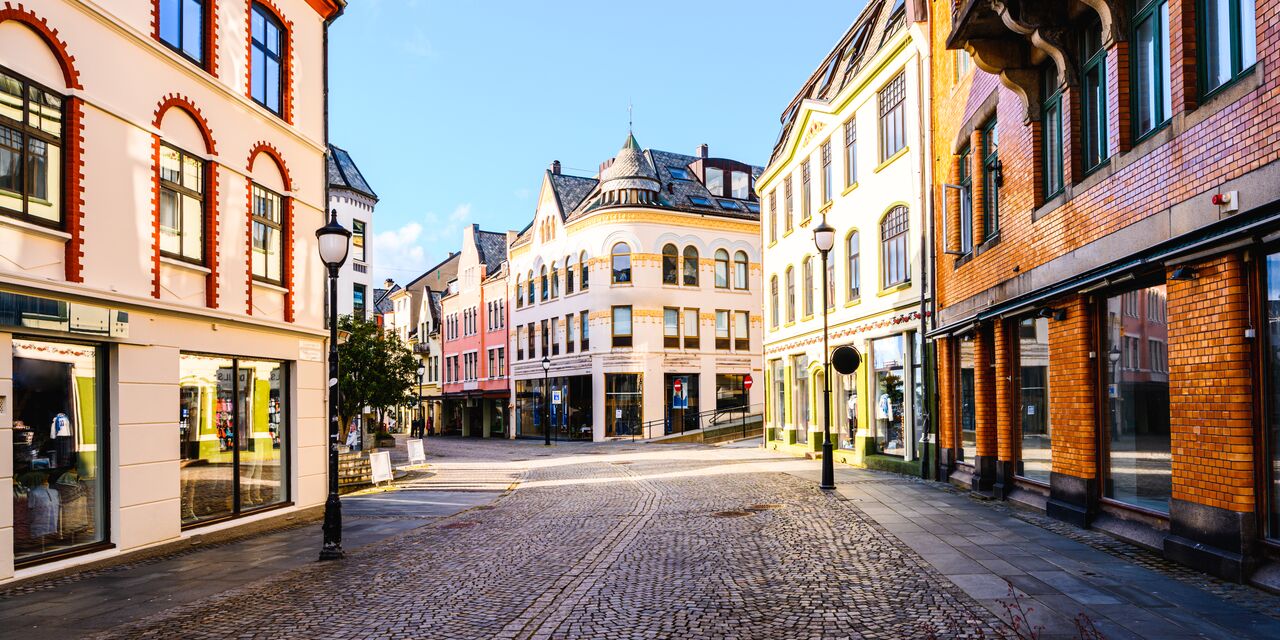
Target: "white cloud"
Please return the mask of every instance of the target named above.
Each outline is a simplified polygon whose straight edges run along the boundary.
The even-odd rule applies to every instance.
[[[375,233],[372,240],[373,248],[373,267],[375,280],[380,286],[383,279],[390,278],[402,284],[422,274],[426,269],[440,261],[452,251],[457,251],[461,243],[463,226],[471,219],[471,204],[461,204],[445,217],[430,211],[422,217],[424,222],[410,221],[400,227]]]

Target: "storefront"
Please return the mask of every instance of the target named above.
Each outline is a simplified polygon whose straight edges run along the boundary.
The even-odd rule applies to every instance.
[[[543,424],[548,420],[552,426],[552,438],[559,440],[592,440],[592,383],[590,374],[577,376],[552,377],[544,383],[542,379],[516,380],[515,417],[516,436],[544,438]],[[555,402],[558,395],[559,403]]]
[[[605,405],[606,427],[605,433],[606,437],[629,436],[647,436],[641,432],[643,420],[642,376],[638,374],[620,373],[622,374],[604,374],[605,384]]]
[[[665,373],[663,403],[665,415],[665,434],[682,433],[701,428],[700,380],[699,373]],[[677,402],[674,384],[678,380],[681,384],[683,402]]]

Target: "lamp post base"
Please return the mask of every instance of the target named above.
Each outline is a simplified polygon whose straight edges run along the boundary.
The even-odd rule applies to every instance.
[[[344,559],[345,555],[341,545],[341,510],[340,501],[336,493],[331,493],[326,501],[324,519],[322,527],[324,540],[319,560],[323,561]]]
[[[825,438],[822,448],[822,473],[820,489],[825,490],[832,490],[836,489],[834,478],[833,446],[829,438]]]

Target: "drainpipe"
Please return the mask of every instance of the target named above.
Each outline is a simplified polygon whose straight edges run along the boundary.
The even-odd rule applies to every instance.
[[[925,260],[924,277],[920,291],[919,320],[922,374],[925,378],[925,399],[918,411],[923,411],[924,430],[930,436],[921,448],[921,478],[930,479],[931,467],[936,465],[936,456],[932,455],[937,442],[937,426],[933,409],[936,402],[936,379],[936,354],[923,338],[930,326],[932,297],[930,293],[936,280],[933,239],[935,232],[934,199],[932,186],[931,93],[931,56],[929,46],[918,47],[917,61],[919,82],[918,92],[921,97],[922,107],[918,112],[918,124],[923,143],[923,153],[919,154],[921,191],[925,212],[928,217],[926,231],[921,240],[921,256]],[[924,23],[927,38],[930,23],[927,19]]]

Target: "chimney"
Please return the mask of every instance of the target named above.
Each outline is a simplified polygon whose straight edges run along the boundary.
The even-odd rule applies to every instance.
[[[551,165],[551,172],[557,175],[561,174],[561,162],[558,160],[554,160]]]
[[[709,157],[709,148],[708,144],[704,143],[697,147],[696,153],[697,157],[705,159]]]
[[[394,287],[395,285],[394,281],[389,278],[384,281],[384,288],[388,289],[388,290]]]

